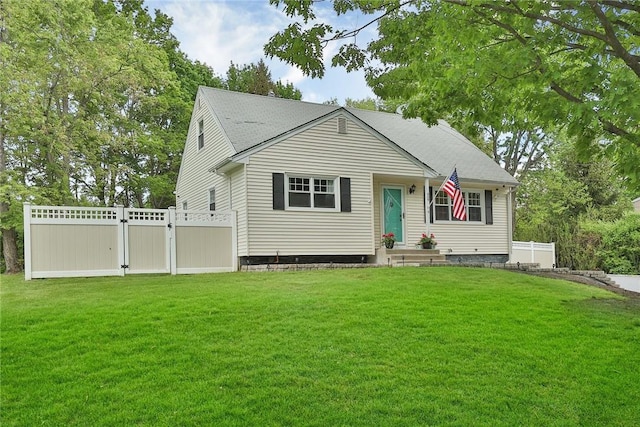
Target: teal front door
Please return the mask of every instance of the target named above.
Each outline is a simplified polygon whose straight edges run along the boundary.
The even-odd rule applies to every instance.
[[[403,213],[402,198],[403,192],[401,188],[387,187],[383,187],[383,230],[384,234],[391,232],[395,235],[397,243],[403,243]]]

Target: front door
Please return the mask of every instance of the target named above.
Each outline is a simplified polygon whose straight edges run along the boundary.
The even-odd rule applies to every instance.
[[[402,188],[392,187],[383,187],[383,233],[386,234],[390,232],[394,233],[397,243],[402,244],[403,242],[403,197],[402,199],[403,193]]]

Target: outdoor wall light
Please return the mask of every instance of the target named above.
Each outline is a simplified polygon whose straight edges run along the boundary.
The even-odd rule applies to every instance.
[[[409,188],[409,194],[414,194],[416,189],[416,185],[414,184],[412,184]]]

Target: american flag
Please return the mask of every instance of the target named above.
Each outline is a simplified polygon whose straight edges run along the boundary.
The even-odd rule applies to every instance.
[[[456,169],[454,168],[453,172],[443,186],[442,189],[453,201],[453,216],[458,219],[463,221],[466,220],[466,213],[463,195],[460,188],[459,181]]]

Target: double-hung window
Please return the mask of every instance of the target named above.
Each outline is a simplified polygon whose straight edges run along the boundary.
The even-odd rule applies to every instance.
[[[204,148],[204,123],[203,119],[200,119],[198,123],[198,148],[199,150],[203,148]]]
[[[450,221],[450,211],[451,213],[450,204],[450,200],[447,194],[441,191],[436,194],[434,203],[435,207],[435,219],[438,221]]]
[[[331,209],[336,209],[336,179],[299,176],[288,176],[288,207],[295,207],[308,208]]]
[[[215,188],[211,188],[210,190],[209,188],[209,210],[214,211],[216,210],[216,193]]]
[[[467,215],[466,222],[483,222],[483,199],[480,191],[462,191]],[[441,191],[436,193],[434,202],[435,210],[435,221],[460,221],[453,217],[453,204],[451,198],[445,193]]]
[[[465,198],[467,213],[467,220],[471,222],[482,222],[482,201],[480,192],[465,192]]]

